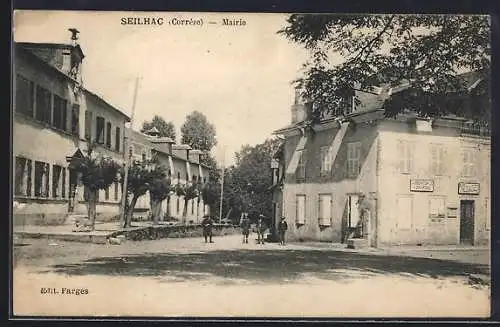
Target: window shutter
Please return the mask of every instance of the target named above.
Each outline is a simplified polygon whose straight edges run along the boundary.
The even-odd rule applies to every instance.
[[[88,111],[86,111],[85,114],[85,139],[91,141],[92,141],[92,133],[91,129],[92,123],[92,112]]]

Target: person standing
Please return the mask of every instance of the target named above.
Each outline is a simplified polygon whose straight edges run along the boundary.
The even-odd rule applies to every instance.
[[[261,214],[259,217],[257,225],[258,240],[258,244],[264,244],[264,234],[267,229],[267,227],[264,221],[264,216]]]
[[[213,221],[209,215],[205,215],[203,219],[201,224],[203,229],[203,234],[206,244],[209,240],[210,243],[214,243],[212,240],[212,235]]]
[[[287,221],[286,223],[285,217],[282,217],[281,220],[278,225],[278,229],[279,235],[280,245],[285,245],[285,237],[286,231],[288,228]]]
[[[241,225],[243,237],[243,243],[248,243],[248,240],[250,228],[250,220],[249,220],[247,215],[245,214],[242,218]]]

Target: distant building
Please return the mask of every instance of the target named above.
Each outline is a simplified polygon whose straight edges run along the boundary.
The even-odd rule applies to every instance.
[[[432,120],[420,118],[410,112],[389,119],[384,117],[383,103],[391,94],[404,91],[408,85],[397,88],[382,87],[372,91],[357,91],[362,104],[353,106],[343,113],[314,124],[308,123],[308,106],[296,101],[292,108],[292,124],[274,132],[284,138],[282,148],[277,152],[273,163],[274,177],[274,216],[276,221],[282,216],[287,217],[290,237],[296,239],[336,242],[346,242],[352,231],[360,222],[360,204],[370,213],[370,230],[364,232],[369,238],[370,246],[405,244],[477,244],[488,243],[490,238],[491,186],[490,176],[491,142],[488,128],[476,126],[462,118],[451,115]],[[466,75],[471,79],[468,83],[468,92],[486,86],[481,79]]]
[[[168,177],[173,185],[179,184],[186,185],[187,183],[202,184],[207,182],[209,173],[208,167],[200,163],[200,151],[191,149],[189,145],[176,145],[173,140],[167,137],[159,137],[156,129],[143,132],[131,131],[131,136],[132,158],[137,161],[150,160],[154,158],[162,165],[166,168]],[[178,196],[173,192],[162,204],[163,219],[172,218],[179,220],[183,219],[184,201],[183,196]],[[209,208],[203,202],[201,195],[198,197],[188,201],[188,207],[186,213],[186,222],[201,222],[203,215],[209,213]],[[150,204],[149,192],[142,196],[138,200],[135,209],[135,215],[145,218],[149,216]]]
[[[76,41],[76,34],[72,30],[73,35],[72,42],[67,44],[37,43],[14,43],[14,81],[13,86],[14,98],[13,107],[14,115],[13,122],[14,212],[14,224],[54,224],[63,223],[69,213],[87,213],[84,199],[85,193],[76,173],[69,168],[69,163],[73,157],[85,154],[88,142],[95,142],[97,146],[94,150],[123,164],[123,133],[129,117],[97,95],[82,86],[81,69],[85,55]],[[108,189],[100,192],[97,207],[98,219],[102,220],[111,219],[117,216],[121,195],[120,184],[116,183]]]

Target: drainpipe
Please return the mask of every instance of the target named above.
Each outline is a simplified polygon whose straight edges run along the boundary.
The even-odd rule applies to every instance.
[[[375,204],[375,211],[374,209],[376,220],[375,228],[376,242],[375,247],[380,249],[380,219],[379,204],[380,194],[379,190],[380,180],[379,182],[380,176],[380,160],[381,156],[380,155],[381,150],[380,137],[380,133],[377,137],[377,141],[376,164],[376,175],[375,184],[376,190],[375,195],[376,193]]]

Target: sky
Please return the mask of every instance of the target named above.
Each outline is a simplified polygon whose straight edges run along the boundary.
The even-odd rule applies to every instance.
[[[291,82],[299,76],[299,70],[308,57],[306,51],[275,33],[284,26],[287,14],[207,13],[167,13],[99,12],[19,11],[14,14],[14,40],[20,42],[69,43],[71,38],[68,28],[77,28],[80,32],[78,41],[84,52],[83,72],[84,86],[130,116],[133,104],[133,93],[136,77],[140,77],[133,127],[139,129],[144,121],[151,120],[154,114],[174,123],[180,139],[180,128],[188,114],[195,110],[201,111],[216,128],[218,144],[213,152],[220,162],[223,158],[226,165],[234,163],[234,153],[245,144],[253,145],[263,142],[274,130],[289,124],[291,119],[290,108],[294,98],[294,91]],[[121,18],[163,18],[164,25],[121,25]],[[167,24],[172,19],[203,19],[203,26],[181,26]],[[244,19],[246,26],[222,26],[222,18]],[[218,24],[207,24],[211,20]]]

